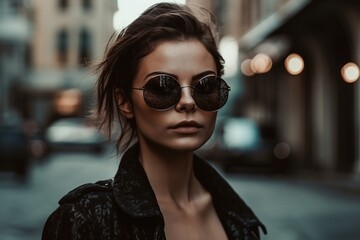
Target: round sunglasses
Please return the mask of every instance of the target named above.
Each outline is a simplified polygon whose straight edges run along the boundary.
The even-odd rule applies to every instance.
[[[224,80],[219,77],[211,75],[203,77],[196,81],[194,85],[190,86],[180,86],[179,82],[172,76],[164,74],[157,75],[149,79],[147,83],[142,88],[132,88],[135,90],[142,90],[145,103],[150,107],[157,110],[166,110],[176,105],[179,101],[181,97],[181,89],[188,87],[192,89],[191,93],[197,107],[205,111],[216,111],[223,107],[227,101],[230,88]]]

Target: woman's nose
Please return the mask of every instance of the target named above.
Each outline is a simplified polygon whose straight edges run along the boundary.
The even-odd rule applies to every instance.
[[[192,87],[190,86],[185,86],[181,87],[181,97],[179,101],[176,105],[176,110],[181,111],[192,111],[194,110],[196,105],[194,100],[192,96]]]

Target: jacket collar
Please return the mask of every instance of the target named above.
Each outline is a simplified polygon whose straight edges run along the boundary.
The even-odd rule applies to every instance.
[[[204,187],[209,191],[212,196],[213,203],[218,213],[220,213],[220,219],[223,215],[225,221],[230,221],[236,223],[240,223],[244,227],[245,231],[248,229],[260,227],[265,234],[267,233],[266,227],[261,222],[247,205],[233,189],[216,170],[203,160],[195,155],[194,160],[194,171],[196,176]]]
[[[149,182],[145,172],[139,160],[139,148],[138,144],[136,144],[126,151],[122,157],[118,171],[115,176],[114,181],[114,194],[115,200],[119,207],[130,216],[135,218],[152,217],[161,217],[162,215],[154,193]]]
[[[163,218],[154,193],[144,170],[139,160],[139,145],[135,144],[125,152],[121,160],[119,168],[114,180],[114,194],[115,200],[119,207],[130,216],[135,218],[158,217]],[[207,163],[195,155],[194,160],[194,173],[202,185],[209,191],[212,196],[215,208],[227,218],[232,218],[233,221],[238,222],[245,226],[260,226],[266,234],[265,226],[260,222],[251,210],[223,178]]]

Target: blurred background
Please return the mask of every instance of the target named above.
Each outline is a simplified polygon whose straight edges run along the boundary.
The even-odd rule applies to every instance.
[[[213,12],[219,27],[219,48],[226,62],[224,79],[232,86],[228,103],[220,112],[213,136],[197,153],[210,161],[254,210],[268,228],[268,234],[264,239],[290,240],[331,239],[356,240],[360,233],[360,89],[359,85],[360,41],[360,0],[181,0],[173,1],[207,8]],[[78,185],[112,177],[116,171],[119,159],[113,146],[86,117],[93,104],[95,77],[92,66],[101,60],[108,40],[114,31],[123,28],[147,7],[158,1],[142,0],[0,0],[0,235],[0,239],[40,239],[42,228],[48,216],[57,206],[59,198]]]

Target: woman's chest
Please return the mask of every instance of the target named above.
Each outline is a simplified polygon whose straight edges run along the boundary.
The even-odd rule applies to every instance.
[[[165,234],[167,240],[176,240],[185,239],[190,240],[194,239],[199,240],[205,239],[203,240],[227,240],[228,238],[225,231],[223,226],[219,218],[216,213],[215,209],[211,208],[207,212],[200,214],[192,213],[172,212],[163,211],[162,210],[165,224],[164,230]]]

